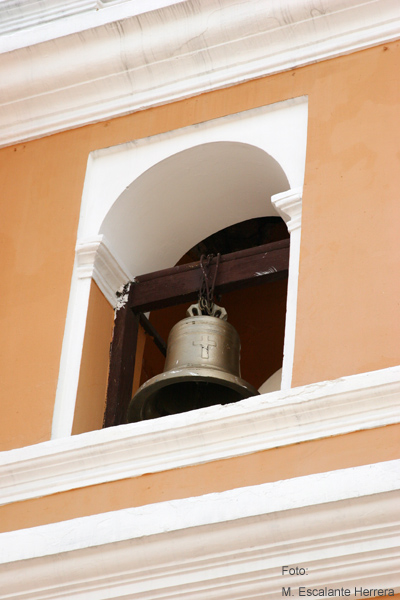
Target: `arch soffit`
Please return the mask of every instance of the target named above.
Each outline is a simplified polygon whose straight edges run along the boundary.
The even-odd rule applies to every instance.
[[[271,203],[271,196],[289,189],[290,185],[287,177],[279,163],[262,149],[253,145],[236,142],[212,142],[199,145],[174,154],[151,167],[134,180],[117,199],[107,214],[99,230],[122,264],[126,266],[130,277],[171,266],[194,244],[221,229],[238,222],[257,217],[278,214]]]
[[[159,174],[169,186],[173,175],[166,173],[162,174],[162,170],[175,167],[174,176],[179,183],[191,180],[184,171],[199,166],[193,162],[191,166],[187,164],[198,154],[203,178],[199,177],[195,185],[201,188],[212,182],[208,174],[204,177],[207,159],[203,154],[210,154],[213,142],[216,155],[218,149],[224,148],[225,156],[224,177],[219,173],[219,181],[235,180],[233,162],[243,175],[246,170],[244,165],[238,163],[237,155],[242,153],[241,160],[245,161],[249,153],[253,152],[253,170],[263,171],[269,154],[271,168],[274,159],[289,181],[277,191],[302,188],[304,179],[308,113],[308,97],[298,97],[219,118],[108,148],[93,151],[89,156],[88,165],[83,194],[77,241],[77,265],[85,268],[80,272],[86,276],[86,265],[97,260],[96,252],[86,252],[103,241],[103,254],[115,254],[116,246],[120,247],[116,233],[112,231],[119,209],[112,209],[117,203],[121,206],[134,191],[140,192],[140,186],[148,186],[148,196],[152,195],[153,185],[146,180],[159,170]],[[242,188],[249,179],[250,192],[254,192],[254,187],[263,177],[258,171],[253,182],[250,176],[252,170],[248,164],[247,171],[249,178],[244,178]],[[194,188],[181,186],[182,194],[186,192],[186,205]],[[117,263],[125,267],[121,257],[116,254]],[[250,194],[246,192],[244,206],[249,203]],[[129,270],[125,272],[131,279],[136,273]],[[215,193],[209,196],[214,202],[219,200]],[[257,216],[266,215],[265,206]],[[221,220],[222,226],[230,225],[228,221]],[[218,165],[223,159],[223,155],[218,157]],[[147,200],[146,206],[148,211],[151,205]],[[267,182],[267,189],[274,193]],[[192,237],[186,249],[191,246]],[[200,233],[197,242],[203,237]],[[255,206],[253,198],[251,204]]]

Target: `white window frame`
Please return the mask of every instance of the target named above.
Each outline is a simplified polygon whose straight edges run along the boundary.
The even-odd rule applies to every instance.
[[[124,257],[118,256],[113,247],[113,241],[101,234],[101,228],[110,210],[128,187],[150,169],[164,160],[188,149],[215,142],[224,142],[248,144],[268,154],[280,165],[288,180],[290,189],[271,197],[272,208],[267,198],[263,209],[282,216],[288,227],[291,239],[287,310],[285,334],[282,389],[290,388],[294,350],[298,276],[300,249],[302,189],[304,178],[307,131],[308,106],[307,97],[301,97],[250,110],[130,143],[94,152],[89,156],[82,201],[75,259],[53,419],[52,439],[71,435],[79,377],[91,282],[95,281],[111,304],[115,307],[116,301],[115,291],[138,273],[132,272]]]

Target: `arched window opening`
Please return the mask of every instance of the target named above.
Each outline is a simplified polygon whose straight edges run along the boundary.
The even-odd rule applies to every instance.
[[[99,385],[93,395],[90,361],[99,354],[107,360],[108,342],[94,348],[86,324],[92,305],[95,283],[112,308],[119,305],[115,293],[127,283],[155,271],[171,268],[188,249],[233,224],[262,217],[282,216],[290,233],[290,252],[286,317],[282,388],[290,388],[294,350],[299,252],[301,227],[301,199],[304,171],[307,130],[307,98],[296,98],[274,105],[261,107],[109,148],[94,151],[89,158],[77,237],[76,254],[62,353],[52,431],[53,438],[69,435],[75,425],[76,407],[88,397],[96,412],[93,423],[77,419],[76,432],[84,432],[97,428],[98,418],[104,406],[104,395]],[[242,373],[247,372],[245,338],[242,333]],[[251,292],[237,290],[236,296],[245,295],[246,305],[251,306]],[[135,382],[138,386],[142,374],[138,373]],[[267,333],[271,337],[274,322]],[[83,355],[85,345],[91,350]],[[255,366],[256,359],[248,361]]]

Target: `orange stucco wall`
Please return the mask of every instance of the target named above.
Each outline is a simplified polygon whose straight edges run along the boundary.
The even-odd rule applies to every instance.
[[[303,221],[296,343],[293,384],[297,385],[390,366],[400,363],[399,331],[400,327],[400,281],[394,275],[398,270],[400,256],[398,229],[400,205],[398,195],[400,173],[397,143],[399,88],[398,70],[400,46],[398,42],[264,78],[178,102],[0,150],[0,179],[2,187],[0,226],[2,273],[0,296],[1,339],[0,350],[2,386],[0,432],[1,450],[49,440],[72,269],[79,212],[87,159],[90,151],[305,94],[309,96],[309,126],[303,210]]]
[[[77,394],[73,427],[72,431],[73,435],[88,431],[102,428],[104,414],[109,360],[109,347],[114,321],[114,314],[112,308],[99,289],[96,283],[92,282],[90,294],[84,344],[82,354],[80,379]]]
[[[184,498],[246,486],[254,485],[316,473],[400,458],[400,424],[382,428],[298,444],[225,460],[132,478],[69,491],[41,498],[0,506],[0,532],[29,527],[135,506],[139,506],[173,499]]]
[[[400,80],[395,74],[397,67],[400,47],[397,43],[324,64],[315,83],[314,92],[309,95],[309,122],[306,173],[303,208],[301,260],[293,386],[381,368],[399,364],[400,308],[400,280],[394,275],[400,267],[400,250],[398,225],[400,221],[400,204],[397,199],[400,182],[400,155],[396,139],[400,128]]]

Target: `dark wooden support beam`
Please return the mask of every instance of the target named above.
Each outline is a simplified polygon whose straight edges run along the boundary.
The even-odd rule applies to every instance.
[[[164,356],[166,356],[167,345],[166,343],[152,324],[149,320],[143,313],[139,313],[139,320],[140,324],[148,335],[152,338],[155,344]]]
[[[107,395],[106,409],[104,417],[103,427],[108,427],[122,423],[132,395],[132,390],[139,324],[139,318],[126,304],[120,308],[116,312],[114,329],[110,352],[110,362]]]
[[[288,272],[289,256],[289,239],[221,256],[215,287],[215,293],[219,294],[272,281],[286,277]],[[190,301],[196,301],[201,282],[202,273],[200,267],[200,263],[196,262],[171,268],[137,277],[131,289],[129,305],[134,312],[145,312]],[[213,259],[210,265],[209,274],[212,280],[217,259]]]

